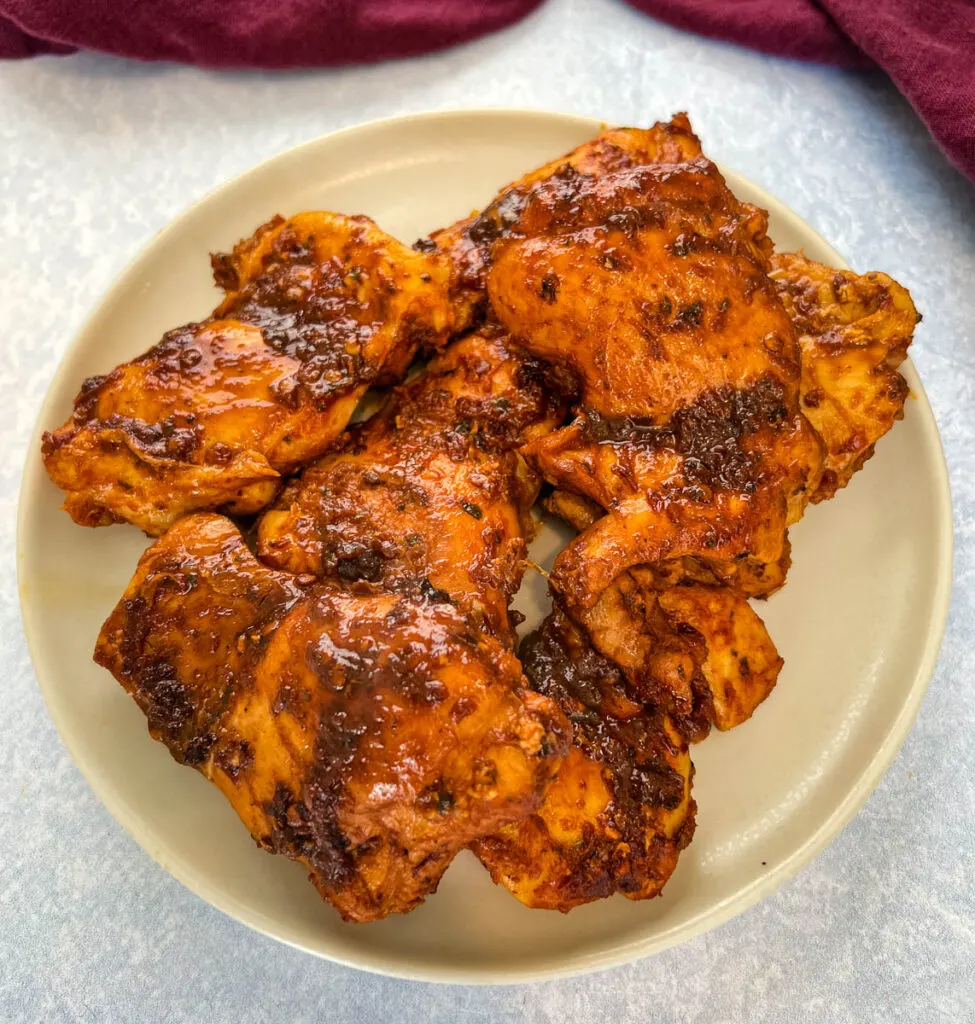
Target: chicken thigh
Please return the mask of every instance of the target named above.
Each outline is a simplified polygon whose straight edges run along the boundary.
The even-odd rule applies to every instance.
[[[433,592],[442,592],[468,615],[476,629],[485,628],[508,644],[514,642],[507,607],[521,580],[527,543],[534,527],[530,511],[541,481],[517,453],[517,447],[556,428],[564,420],[566,401],[553,374],[496,330],[485,330],[454,343],[408,383],[399,388],[371,420],[352,431],[344,449],[308,467],[259,522],[258,554],[267,564],[346,580],[361,579],[391,589],[419,582]]]
[[[594,177],[576,174],[536,184],[522,209],[519,231],[495,243],[488,290],[497,317],[530,351],[577,376],[582,398],[573,424],[530,445],[528,455],[550,482],[585,496],[608,512],[570,544],[557,561],[552,581],[573,615],[589,606],[629,566],[691,557],[718,580],[731,583],[745,593],[767,593],[782,582],[776,568],[786,556],[786,527],[798,518],[822,471],[822,444],[799,409],[799,349],[792,325],[767,275],[769,250],[764,215],[737,202],[712,163],[701,156],[681,164],[645,165]]]
[[[103,627],[94,654],[135,699],[147,717],[151,735],[165,743],[177,761],[194,767],[219,787],[260,846],[302,862],[322,895],[350,920],[367,921],[413,908],[431,892],[454,855],[474,840],[534,811],[564,751],[569,727],[551,699],[527,689],[518,661],[504,645],[475,629],[447,599],[416,585],[391,591],[343,586],[266,568],[251,555],[235,525],[219,515],[185,516],[147,551],[122,599]]]
[[[215,278],[227,295],[209,319],[173,330],[143,356],[84,382],[67,424],[43,437],[43,456],[50,478],[67,493],[64,507],[77,523],[93,527],[128,520],[154,536],[161,533],[182,514],[203,508],[242,514],[256,512],[273,499],[285,477],[329,448],[345,427],[369,385],[401,376],[419,347],[438,347],[450,332],[451,314],[447,293],[448,270],[443,261],[412,251],[378,229],[368,218],[306,212],[286,220],[276,217],[230,253],[213,257]]]
[[[859,275],[811,261],[801,253],[775,253],[772,258],[771,277],[797,331],[801,353],[801,408],[825,445],[825,471],[810,500],[817,503],[833,497],[874,453],[876,443],[902,416],[909,388],[897,368],[904,360],[920,317],[907,290],[883,273],[875,272]]]

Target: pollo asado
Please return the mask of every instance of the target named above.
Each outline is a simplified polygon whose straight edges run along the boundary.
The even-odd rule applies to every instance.
[[[534,527],[530,511],[541,481],[516,451],[529,440],[546,435],[563,422],[567,407],[557,378],[540,362],[511,344],[501,331],[486,329],[453,343],[418,376],[395,391],[384,408],[367,423],[350,432],[345,448],[309,466],[260,520],[257,553],[270,566],[348,580],[362,580],[392,589],[406,580],[420,580],[433,591],[445,593],[467,613],[476,629],[485,629],[509,645],[514,641],[507,608],[522,579],[527,543]]]
[[[580,383],[581,401],[573,424],[534,443],[529,456],[548,479],[595,502],[607,512],[559,555],[551,581],[574,615],[583,614],[619,574],[631,566],[690,558],[715,579],[749,594],[765,594],[782,582],[787,526],[799,517],[822,472],[822,445],[799,406],[799,347],[792,324],[768,275],[771,249],[763,213],[738,202],[711,161],[699,155],[680,163],[637,165],[597,176],[563,172],[532,187],[516,228],[494,245],[487,289],[497,317],[530,351],[572,372]]]
[[[656,589],[681,583],[727,585],[744,596],[767,596],[783,584],[791,555],[787,532],[810,500],[820,501],[842,487],[901,413],[907,389],[896,368],[907,350],[917,315],[906,291],[883,274],[856,275],[815,264],[799,254],[773,254],[765,213],[735,199],[681,114],[671,121],[648,129],[613,129],[504,189],[485,212],[433,235],[430,242],[452,258],[455,303],[471,305],[479,293],[522,345],[575,377],[582,395],[572,424],[529,443],[525,454],[557,489],[549,504],[581,529],[556,562],[551,583],[565,609],[593,635],[604,633],[590,621],[622,574],[633,567],[652,572]]]
[[[413,251],[381,231],[369,218],[305,212],[286,220],[275,218],[229,253],[213,256],[214,276],[226,295],[209,319],[170,331],[144,355],[83,383],[67,424],[43,437],[43,457],[51,479],[66,492],[65,508],[77,523],[93,527],[128,520],[152,535],[159,535],[181,515],[195,510],[220,509],[233,514],[255,513],[273,499],[287,475],[324,452],[341,434],[368,386],[401,377],[420,346],[437,348],[448,336],[452,320],[446,288],[448,271],[442,260]]]
[[[302,863],[322,896],[350,921],[371,921],[419,906],[459,851],[469,846],[497,881],[528,906],[563,911],[616,893],[638,901],[659,895],[695,831],[691,744],[745,722],[773,689],[784,662],[750,601],[782,587],[790,564],[789,526],[847,484],[903,411],[908,388],[899,371],[919,318],[906,290],[879,272],[860,276],[773,249],[765,212],[736,198],[682,115],[648,129],[614,128],[505,187],[484,210],[405,248],[366,218],[315,212],[272,221],[211,264],[225,297],[208,319],[170,332],[145,355],[84,383],[68,423],[44,437],[43,459],[74,520],[90,527],[128,520],[156,537],[98,638],[95,656],[136,700],[157,740],[219,787],[259,845]],[[577,529],[551,571],[552,611],[518,647],[511,602],[522,581],[541,483],[547,508]],[[390,387],[376,415],[350,427],[355,408],[369,387]],[[238,524],[227,516],[260,514],[256,523]],[[430,361],[406,377],[418,352]]]
[[[412,909],[433,890],[454,855],[474,840],[535,810],[565,748],[569,727],[551,700],[528,689],[517,660],[507,646],[475,628],[454,604],[418,585],[393,591],[337,585],[268,568],[254,558],[233,522],[215,514],[185,516],[147,550],[122,600],[103,627],[94,655],[135,699],[147,717],[151,735],[165,743],[177,761],[196,768],[220,788],[260,846],[300,861],[323,896],[349,920],[368,921]]]

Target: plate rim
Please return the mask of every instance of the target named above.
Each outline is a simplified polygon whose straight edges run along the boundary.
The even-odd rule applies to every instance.
[[[49,695],[55,684],[40,667],[44,662],[26,578],[28,514],[45,479],[39,454],[41,435],[52,417],[56,387],[90,327],[138,273],[157,245],[176,232],[193,213],[249,177],[263,174],[271,164],[288,162],[303,152],[348,137],[410,124],[452,120],[531,119],[561,123],[594,133],[614,123],[587,116],[536,108],[504,107],[454,108],[379,118],[343,127],[281,150],[204,193],[145,241],[141,249],[122,267],[75,330],[50,379],[30,437],[19,487],[16,534],[17,583],[21,617],[32,668],[48,713],[67,752],[105,809],[154,861],[199,898],[254,931],[306,953],[345,966],[405,980],[468,985],[508,985],[584,975],[628,963],[679,944],[722,925],[775,891],[812,861],[841,832],[870,797],[901,748],[915,720],[937,666],[950,608],[953,579],[954,524],[948,471],[936,419],[918,373],[909,358],[900,368],[909,383],[914,412],[938,487],[935,497],[938,521],[934,593],[917,668],[903,704],[865,768],[842,799],[805,841],[775,868],[661,936],[637,939],[599,954],[590,954],[584,963],[507,970],[420,966],[413,968],[382,953],[358,958],[313,948],[278,933],[274,922],[232,897],[212,889],[206,880],[171,860],[148,833],[138,813],[100,781],[99,773],[77,753],[71,730]],[[718,163],[730,186],[745,184],[780,222],[788,221],[801,232],[816,237],[841,270],[849,264],[803,217],[751,180]]]

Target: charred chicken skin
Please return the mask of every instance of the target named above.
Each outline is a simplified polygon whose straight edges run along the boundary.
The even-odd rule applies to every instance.
[[[678,163],[642,165],[593,176],[568,169],[532,186],[515,229],[494,243],[487,290],[497,317],[530,351],[576,375],[582,397],[575,423],[531,445],[527,453],[550,482],[589,498],[608,513],[571,543],[558,560],[551,580],[575,617],[591,606],[615,578],[631,566],[693,557],[709,575],[748,594],[768,593],[782,582],[779,567],[786,555],[786,527],[798,518],[822,471],[822,445],[799,409],[799,349],[793,327],[768,276],[770,250],[764,213],[737,202],[713,164],[699,155]]]
[[[414,246],[424,252],[440,252],[447,256],[452,267],[451,286],[457,329],[463,329],[482,320],[488,311],[487,282],[494,244],[501,238],[523,232],[521,217],[534,185],[574,173],[596,177],[613,171],[649,164],[675,164],[700,155],[700,145],[684,115],[677,115],[671,122],[655,124],[651,129],[619,128],[604,131],[566,155],[527,174],[505,187],[483,211],[472,215],[417,242]]]
[[[129,520],[153,536],[161,533],[181,515],[197,509],[218,509],[241,514],[256,512],[273,499],[285,477],[326,450],[344,429],[368,386],[401,376],[420,346],[436,347],[445,340],[451,325],[447,269],[441,260],[415,252],[379,230],[368,218],[306,212],[286,220],[275,218],[228,254],[213,256],[215,279],[227,294],[209,319],[173,330],[145,354],[83,384],[68,423],[43,437],[43,456],[50,478],[67,493],[64,507],[78,524],[96,526]]]
[[[495,879],[529,907],[569,911],[575,906],[618,893],[635,900],[657,896],[677,865],[679,854],[693,836],[695,807],[691,794],[692,767],[685,738],[666,714],[638,699],[615,664],[594,651],[574,622],[556,610],[520,647],[523,668],[534,689],[555,701],[572,721],[573,744],[537,812],[473,844],[473,850]]]
[[[503,644],[474,628],[446,598],[416,585],[389,592],[374,587],[350,588],[268,568],[253,557],[234,524],[219,515],[185,516],[145,553],[129,588],[99,634],[95,659],[113,673],[146,714],[151,734],[166,744],[176,760],[195,768],[219,787],[260,845],[303,863],[321,894],[349,920],[368,921],[411,909],[433,890],[454,854],[474,840],[534,811],[565,749],[568,723],[550,699],[527,689],[518,661]]]
[[[417,583],[448,596],[472,621],[506,643],[514,643],[507,607],[521,580],[532,521],[530,510],[541,481],[517,453],[517,447],[556,428],[564,419],[566,404],[546,367],[512,344],[501,332],[487,330],[455,342],[411,381],[396,390],[380,413],[351,432],[344,449],[307,468],[259,522],[258,555],[268,564],[293,571],[373,583],[388,589]]]

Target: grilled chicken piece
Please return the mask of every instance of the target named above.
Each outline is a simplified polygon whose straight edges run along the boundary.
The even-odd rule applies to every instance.
[[[567,744],[568,724],[551,700],[527,689],[516,657],[493,638],[476,632],[451,603],[415,585],[390,593],[367,587],[365,593],[264,567],[251,555],[235,525],[221,516],[198,514],[183,518],[146,552],[126,593],[102,629],[94,657],[119,680],[147,716],[151,735],[165,743],[177,761],[193,766],[220,788],[260,846],[302,862],[320,893],[349,920],[368,921],[411,909],[429,895],[457,850],[535,810]]]
[[[445,595],[468,615],[474,628],[486,628],[505,643],[514,643],[507,607],[522,578],[527,539],[532,533],[531,507],[540,481],[516,452],[518,446],[557,427],[564,419],[567,404],[543,365],[513,345],[498,331],[486,331],[455,342],[412,380],[398,389],[372,420],[350,432],[345,449],[307,468],[259,523],[258,554],[266,563],[286,569],[348,580],[364,580],[387,589],[417,585]]]
[[[580,904],[620,892],[632,900],[657,896],[676,866],[678,857],[693,835],[695,806],[691,796],[692,767],[687,743],[705,738],[712,725],[724,731],[745,721],[773,688],[782,663],[762,623],[745,600],[725,587],[685,586],[657,588],[649,570],[635,570],[618,578],[589,613],[585,631],[556,606],[540,627],[523,642],[518,655],[534,690],[553,699],[572,722],[573,743],[537,812],[472,845],[494,879],[528,906],[567,911]]]
[[[643,566],[621,574],[580,621],[593,647],[621,669],[639,699],[665,710],[692,741],[703,739],[713,725],[724,732],[746,721],[774,687],[783,663],[762,621],[744,598],[725,586],[674,585]]]
[[[574,907],[619,892],[633,900],[657,896],[677,865],[678,855],[693,836],[695,807],[691,794],[692,767],[685,738],[666,715],[643,704],[629,689],[619,669],[592,649],[578,628],[557,609],[520,647],[523,667],[534,688],[554,700],[567,714],[573,726],[573,744],[540,808],[533,814],[472,845],[496,883],[506,886],[524,905],[567,912]]]
[[[801,408],[825,444],[825,471],[810,500],[816,503],[831,498],[873,454],[875,443],[901,418],[909,388],[896,368],[903,362],[920,318],[906,289],[882,273],[853,274],[809,260],[801,253],[773,254],[771,275],[781,300],[796,326],[801,350]]]
[[[415,243],[415,247],[425,252],[439,251],[449,257],[452,268],[451,286],[457,330],[463,329],[482,320],[488,309],[486,289],[493,245],[499,239],[521,231],[520,219],[534,184],[574,177],[574,173],[597,176],[621,169],[648,164],[675,164],[700,156],[700,146],[685,115],[679,114],[671,122],[654,124],[650,129],[618,128],[605,131],[563,156],[525,175],[503,189],[483,212],[474,214]]]
[[[596,176],[570,171],[532,186],[515,230],[494,242],[488,290],[496,316],[530,351],[577,376],[582,399],[575,423],[530,445],[525,453],[553,484],[585,496],[608,512],[570,545],[557,560],[552,582],[576,618],[625,568],[692,557],[713,577],[748,594],[767,593],[781,582],[787,526],[798,518],[823,469],[820,441],[798,409],[799,351],[793,328],[766,273],[770,251],[765,214],[736,201],[713,164],[700,155],[684,162],[631,167]]]
[[[198,509],[219,509],[242,514],[256,512],[274,498],[284,477],[325,451],[343,431],[364,392],[372,384],[401,376],[420,346],[436,347],[447,337],[452,319],[446,288],[449,273],[443,261],[414,252],[378,229],[368,218],[306,212],[286,220],[275,218],[228,254],[213,256],[214,276],[227,295],[209,319],[173,330],[144,355],[82,385],[72,416],[62,428],[44,435],[43,457],[50,476],[67,494],[64,507],[77,523],[94,527],[127,520],[156,536],[183,514]]]

